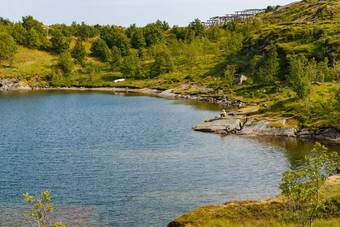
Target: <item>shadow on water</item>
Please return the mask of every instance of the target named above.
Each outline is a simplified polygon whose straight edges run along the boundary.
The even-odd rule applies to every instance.
[[[305,156],[310,154],[316,142],[318,142],[327,147],[330,152],[334,151],[340,153],[340,146],[336,144],[326,141],[320,141],[309,139],[311,140],[305,139],[300,139],[289,137],[247,137],[247,138],[263,142],[284,148],[285,152],[284,153],[287,159],[290,163],[290,168],[295,169],[305,164],[304,159]]]

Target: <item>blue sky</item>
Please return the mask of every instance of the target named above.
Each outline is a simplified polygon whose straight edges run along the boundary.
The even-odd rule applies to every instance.
[[[184,26],[196,18],[205,21],[209,18],[215,16],[221,16],[228,13],[232,13],[237,10],[241,10],[251,8],[264,8],[269,5],[284,5],[292,2],[295,0],[0,0],[1,4],[0,11],[0,17],[8,18],[12,21],[20,21],[22,16],[30,15],[47,25],[59,23],[71,24],[73,20],[79,23],[83,21],[89,24],[99,24],[103,25],[110,24],[125,26],[126,27],[135,23],[139,26],[144,26],[149,23],[156,21],[158,19],[167,21],[171,25],[177,25]]]

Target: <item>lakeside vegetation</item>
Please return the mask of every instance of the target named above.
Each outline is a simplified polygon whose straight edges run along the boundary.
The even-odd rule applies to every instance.
[[[204,206],[193,211],[185,214],[169,223],[167,227],[196,226],[339,226],[340,220],[340,175],[333,176],[334,171],[340,169],[340,161],[338,153],[334,152],[329,152],[328,149],[317,142],[311,152],[315,154],[305,156],[306,166],[298,170],[287,171],[283,173],[282,181],[279,186],[283,193],[275,198],[259,201],[252,200],[238,201],[231,201],[221,205]]]
[[[187,27],[169,26],[167,22],[160,21],[141,27],[131,26],[127,28],[116,26],[88,25],[84,23],[78,24],[75,21],[72,25],[58,24],[47,27],[30,16],[23,17],[22,21],[15,23],[5,19],[0,19],[0,77],[19,77],[22,83],[28,86],[47,87],[113,87],[152,88],[161,90],[172,89],[177,93],[219,97],[223,93],[228,98],[243,101],[250,105],[264,103],[268,106],[252,114],[257,117],[278,118],[292,118],[298,120],[300,128],[334,127],[340,130],[340,40],[340,0],[305,0],[283,7],[268,7],[266,11],[246,20],[236,20],[223,25],[207,28],[196,18]],[[248,78],[243,84],[238,85],[237,80],[242,74]],[[127,80],[115,83],[114,80],[122,78]]]

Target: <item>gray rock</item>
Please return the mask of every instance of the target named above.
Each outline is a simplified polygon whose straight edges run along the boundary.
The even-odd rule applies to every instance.
[[[285,125],[285,120],[276,121],[272,121],[262,120],[258,121],[254,119],[248,119],[241,131],[240,131],[236,133],[240,135],[257,136],[279,136],[296,137],[296,129],[292,128],[287,128]],[[283,125],[283,127],[271,127],[271,123],[275,123]]]
[[[288,87],[289,85],[289,83],[287,82],[285,82],[281,85],[284,87]]]
[[[317,139],[324,140],[331,140],[340,143],[340,131],[334,128],[321,128],[323,129],[319,129],[315,132],[315,136],[313,136]]]
[[[0,85],[1,83],[0,90],[4,91],[9,90],[10,90],[14,89],[20,86],[19,81],[20,83],[20,77],[16,77],[14,78],[0,78]]]
[[[303,138],[313,138],[315,134],[315,133],[316,132],[309,129],[301,129],[301,130],[297,132],[297,136]]]
[[[240,119],[234,118],[218,118],[212,120],[208,122],[204,122],[200,124],[193,127],[193,130],[198,131],[209,132],[223,134],[235,133],[237,131],[241,130],[242,126],[242,123]]]
[[[238,85],[240,85],[249,78],[245,77],[247,76],[241,75],[238,80]]]
[[[170,89],[166,90],[160,93],[159,96],[164,97],[174,97],[178,96],[174,93],[173,92],[174,89]]]
[[[314,85],[320,86],[322,84],[316,81],[312,81],[311,84]]]

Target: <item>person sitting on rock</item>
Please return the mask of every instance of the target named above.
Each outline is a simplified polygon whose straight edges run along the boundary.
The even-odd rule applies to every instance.
[[[226,109],[223,109],[221,114],[220,115],[221,119],[222,117],[226,117],[227,115],[226,111],[224,110]]]

